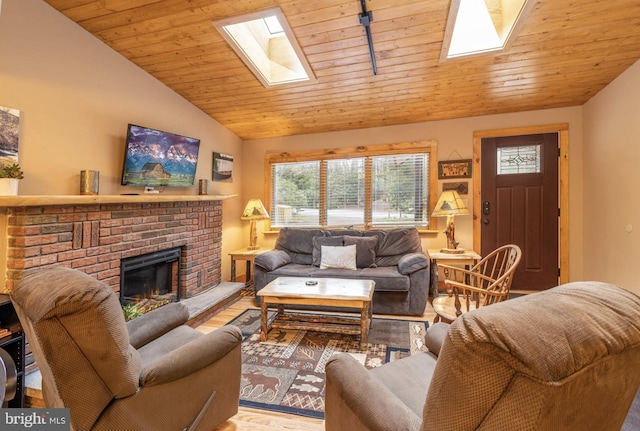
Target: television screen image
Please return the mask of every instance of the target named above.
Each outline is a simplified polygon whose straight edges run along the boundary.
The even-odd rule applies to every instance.
[[[129,124],[126,139],[125,157],[121,185],[158,187],[163,186],[194,186],[200,140],[184,136],[145,127]]]

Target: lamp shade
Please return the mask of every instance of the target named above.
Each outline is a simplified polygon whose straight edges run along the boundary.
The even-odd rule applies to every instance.
[[[455,216],[460,215],[469,215],[470,213],[457,191],[453,190],[448,190],[442,192],[432,214],[433,217]]]
[[[264,220],[270,218],[261,200],[256,198],[251,198],[248,202],[241,216],[241,220]]]

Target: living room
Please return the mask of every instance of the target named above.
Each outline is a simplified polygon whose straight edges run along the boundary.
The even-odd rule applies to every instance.
[[[217,194],[237,194],[238,198],[225,201],[223,219],[224,232],[223,255],[246,245],[246,224],[238,219],[246,200],[253,196],[264,197],[264,153],[288,149],[322,149],[330,141],[333,147],[403,142],[437,139],[439,156],[446,159],[453,151],[465,158],[472,157],[472,136],[474,131],[564,123],[569,123],[570,145],[569,188],[569,263],[571,280],[592,279],[606,280],[639,291],[633,282],[633,259],[640,246],[624,228],[634,224],[638,204],[632,199],[617,200],[608,190],[616,190],[616,196],[632,196],[634,182],[632,161],[639,150],[632,144],[640,132],[634,118],[635,96],[640,78],[637,63],[583,106],[477,117],[311,135],[243,141],[189,103],[56,12],[42,2],[13,2],[2,5],[3,81],[3,105],[22,111],[20,161],[27,177],[20,183],[20,195],[78,194],[80,170],[100,170],[100,194],[117,194],[130,192],[119,185],[124,137],[128,123],[148,125],[201,138],[203,155],[216,151],[234,155],[234,182],[211,183],[211,192]],[[457,238],[464,247],[472,247],[472,217],[458,217]],[[198,178],[209,178],[211,159],[203,156],[198,167]],[[441,235],[423,238],[427,249],[440,245],[445,239]],[[275,237],[266,235],[259,243],[272,246]],[[223,263],[223,279],[229,279],[229,265]]]
[[[247,199],[254,197],[265,198],[264,160],[267,153],[293,149],[297,151],[433,140],[438,141],[438,159],[445,160],[457,152],[462,160],[473,158],[473,132],[567,123],[569,132],[568,224],[568,264],[570,281],[595,280],[614,283],[640,295],[634,270],[640,246],[635,229],[639,226],[640,203],[635,200],[635,164],[640,158],[640,125],[637,120],[640,95],[640,62],[636,62],[585,104],[567,107],[343,131],[250,140],[242,139],[42,1],[34,0],[4,0],[0,6],[0,105],[20,110],[20,137],[19,160],[25,174],[19,189],[19,195],[78,195],[80,170],[100,170],[100,194],[109,195],[136,192],[120,185],[125,134],[128,123],[140,124],[200,138],[201,144],[197,178],[211,178],[213,151],[234,156],[233,180],[229,182],[210,182],[210,194],[237,196],[223,200],[221,279],[230,280],[230,252],[247,246],[249,225],[239,219]],[[473,248],[473,216],[456,218],[456,237],[464,248]],[[423,249],[442,247],[445,242],[444,234],[422,234]],[[262,234],[263,224],[259,223],[259,243],[267,248],[274,245],[276,234]],[[197,187],[179,192],[197,195]]]

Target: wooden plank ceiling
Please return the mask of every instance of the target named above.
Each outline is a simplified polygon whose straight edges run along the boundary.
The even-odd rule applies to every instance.
[[[439,59],[450,0],[367,0],[367,9],[373,12],[371,27],[379,75],[373,76],[364,29],[357,18],[362,9],[358,0],[46,0],[45,1],[244,139],[252,139],[403,124],[511,112],[580,105],[584,103],[640,58],[640,0],[539,0],[528,15],[520,33],[506,51],[440,63]],[[316,83],[266,89],[261,84],[212,26],[211,21],[274,6],[281,7],[317,78]]]

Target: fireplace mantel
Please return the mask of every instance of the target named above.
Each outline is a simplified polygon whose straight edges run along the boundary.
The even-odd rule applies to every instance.
[[[142,194],[138,195],[34,195],[0,196],[0,231],[5,233],[0,240],[0,291],[9,291],[28,272],[49,266],[64,266],[78,269],[101,280],[118,292],[120,284],[121,259],[154,252],[169,248],[181,247],[184,273],[182,277],[182,298],[188,298],[220,283],[221,271],[222,209],[223,201],[238,195],[190,195]]]
[[[157,194],[142,194],[138,195],[29,195],[7,196],[0,196],[0,208],[5,207],[22,207],[43,206],[66,205],[116,204],[123,203],[150,203],[173,202],[214,201],[225,200],[237,196],[237,194],[225,195],[179,195]]]

